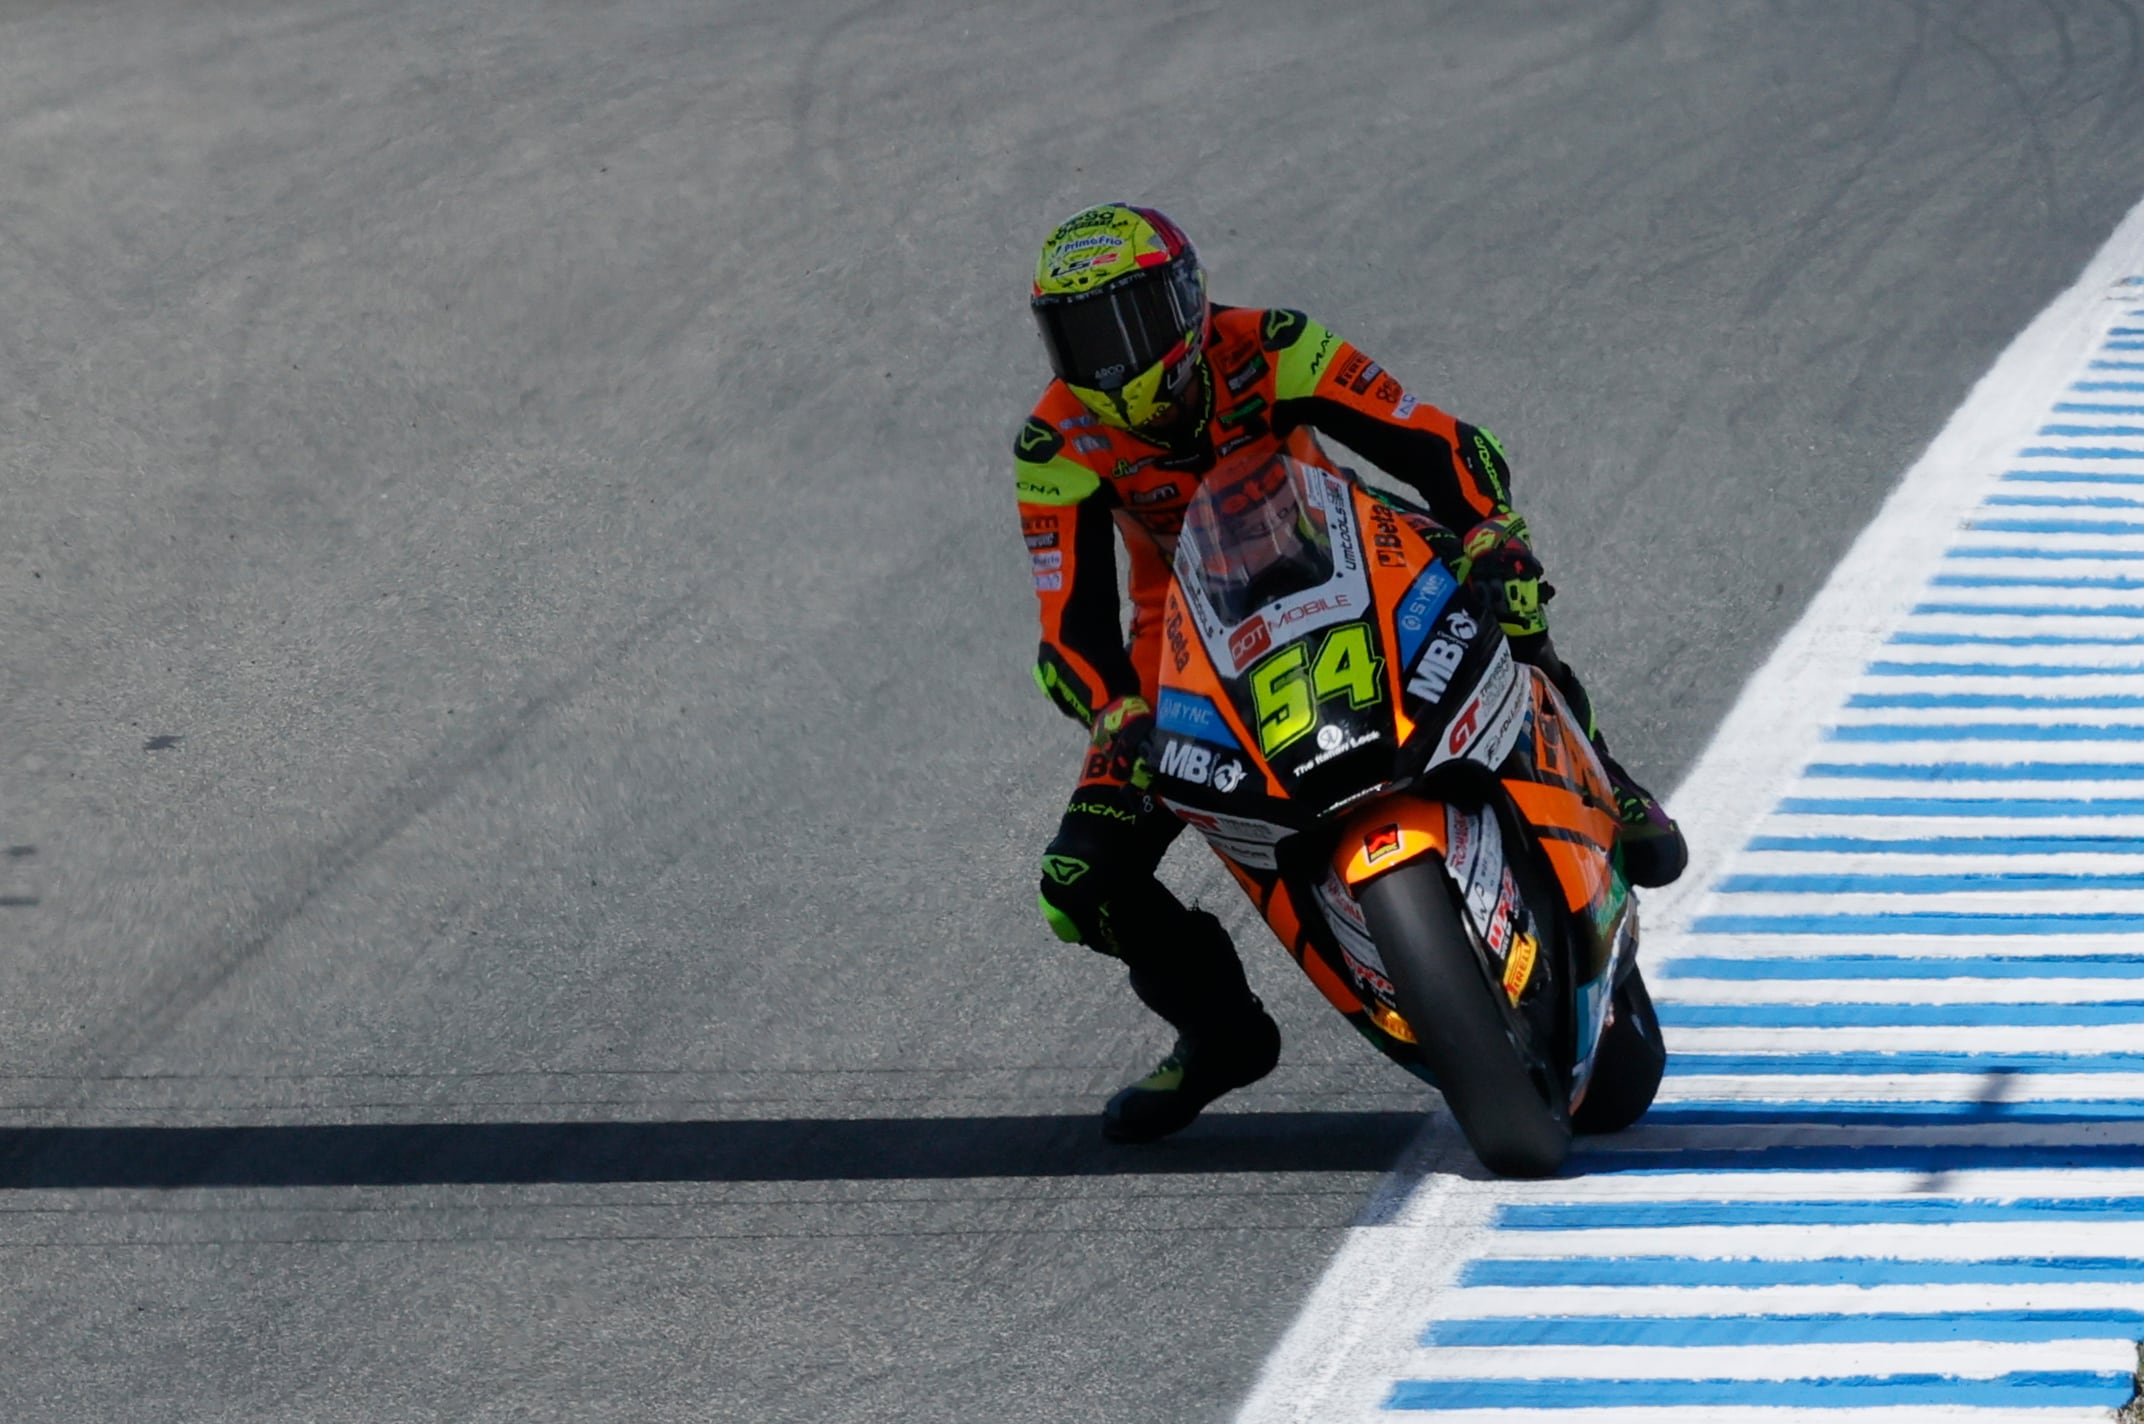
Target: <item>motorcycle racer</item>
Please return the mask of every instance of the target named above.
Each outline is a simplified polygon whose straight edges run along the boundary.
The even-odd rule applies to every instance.
[[[1215,1097],[1267,1075],[1278,1061],[1279,1030],[1248,986],[1233,942],[1210,912],[1185,907],[1155,873],[1182,823],[1148,792],[1145,759],[1162,656],[1185,633],[1162,626],[1172,555],[1191,496],[1219,460],[1264,444],[1317,460],[1316,430],[1343,442],[1421,495],[1454,573],[1485,589],[1516,654],[1550,676],[1585,726],[1613,781],[1627,876],[1637,885],[1669,884],[1688,860],[1681,832],[1658,801],[1608,755],[1583,687],[1551,645],[1544,606],[1553,593],[1509,499],[1509,466],[1495,437],[1422,401],[1366,354],[1298,311],[1213,305],[1194,247],[1172,220],[1152,209],[1107,203],[1080,211],[1049,234],[1037,262],[1030,302],[1055,376],[1015,437],[1016,489],[1043,630],[1034,678],[1047,696],[1089,730],[1091,745],[1063,818],[1042,859],[1039,906],[1056,935],[1124,961],[1134,993],[1178,1032],[1175,1048],[1152,1073],[1109,1099],[1102,1123],[1112,1141],[1148,1141],[1182,1129]],[[1120,616],[1116,548],[1120,538],[1128,555],[1129,635]]]

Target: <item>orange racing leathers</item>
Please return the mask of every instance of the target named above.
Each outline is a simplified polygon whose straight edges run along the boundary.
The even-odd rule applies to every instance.
[[[1017,491],[1042,624],[1036,680],[1066,713],[1087,724],[1104,705],[1124,696],[1155,697],[1163,635],[1161,615],[1175,543],[1189,499],[1218,458],[1258,444],[1295,446],[1314,441],[1312,429],[1329,434],[1417,490],[1438,522],[1461,533],[1493,519],[1523,548],[1524,528],[1508,504],[1508,469],[1495,438],[1418,398],[1365,354],[1297,311],[1214,307],[1207,336],[1208,404],[1200,436],[1186,449],[1168,450],[1097,421],[1062,382],[1052,382],[1015,438]],[[1130,639],[1121,630],[1115,547],[1119,535],[1129,555]]]
[[[1197,484],[1219,459],[1263,442],[1304,452],[1325,431],[1413,487],[1445,529],[1474,532],[1465,555],[1479,568],[1526,554],[1523,523],[1508,506],[1506,461],[1494,438],[1417,398],[1366,355],[1298,312],[1215,307],[1206,337],[1207,404],[1192,439],[1171,449],[1101,424],[1061,382],[1052,382],[1015,439],[1017,488],[1043,631],[1035,678],[1063,711],[1087,725],[1122,718],[1124,697],[1155,701],[1165,632],[1162,615],[1176,538]],[[1225,935],[1200,930],[1154,872],[1182,823],[1129,780],[1137,764],[1098,737],[1043,864],[1041,908],[1056,933],[1127,961],[1138,995],[1179,1028],[1219,1003],[1249,995]],[[1543,627],[1538,604],[1510,596],[1498,610],[1508,632],[1521,636]],[[1120,535],[1129,555],[1130,630],[1128,643],[1121,624],[1115,546]],[[1539,589],[1536,578],[1512,584]]]

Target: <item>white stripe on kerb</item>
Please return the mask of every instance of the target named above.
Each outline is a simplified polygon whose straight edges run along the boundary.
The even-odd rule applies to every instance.
[[[2144,695],[2143,589],[2051,586],[2056,579],[2144,580],[2144,507],[1979,505],[1986,495],[2144,498],[2144,487],[2081,476],[2144,471],[2144,438],[2129,459],[2090,459],[2082,449],[2133,443],[2112,434],[2040,435],[2041,425],[2090,423],[2053,410],[2073,393],[2119,310],[2111,283],[2144,269],[2144,205],[2138,206],[2074,285],[2012,343],[1905,477],[1740,698],[1672,802],[1692,842],[1693,865],[1678,887],[1645,896],[1646,956],[1663,1004],[2079,1004],[2144,997],[2144,980],[2045,971],[2031,979],[1676,980],[1660,967],[1695,956],[1769,962],[1870,953],[1931,961],[2140,953],[2138,937],[2071,919],[2062,934],[1691,934],[1697,916],[1909,913],[2144,914],[2144,891],[2114,885],[1995,886],[1908,895],[1899,883],[1858,885],[1854,891],[1719,893],[1712,887],[1753,833],[1844,836],[2144,835],[2144,782],[2109,769],[2144,762],[2144,708],[1846,708],[1848,693],[2084,698]],[[1393,1380],[1451,1378],[1735,1378],[1763,1370],[2000,1376],[2033,1370],[2124,1371],[2124,1341],[2008,1346],[1951,1342],[1847,1348],[1544,1350],[1425,1349],[1416,1342],[1431,1319],[1549,1312],[1686,1315],[1708,1311],[2052,1309],[2138,1306],[2134,1285],[2074,1281],[1871,1287],[1453,1287],[1467,1256],[1670,1255],[1815,1260],[1838,1256],[1938,1260],[2086,1257],[2144,1260],[2144,1219],[2090,1211],[2092,1198],[2144,1197],[2144,1118],[1935,1123],[1883,1130],[1826,1124],[1821,1104],[2061,1102],[2061,1117],[2090,1119],[2093,1102],[2136,1102],[2144,1072],[2060,1072],[2060,1055],[2144,1053],[2144,1027],[2109,1025],[1670,1029],[1678,1052],[1791,1053],[1886,1051],[2048,1055],[2025,1072],[1765,1074],[1747,1069],[1669,1078],[1661,1101],[1784,1103],[1772,1125],[1646,1125],[1608,1148],[1625,1169],[1657,1157],[1662,1168],[1543,1183],[1481,1182],[1447,1118],[1428,1128],[1346,1241],[1242,1406],[1241,1424],[1373,1420]],[[1827,1171],[1675,1171],[1675,1144],[1744,1150],[1796,1141],[2098,1144],[2096,1162],[2121,1161],[2134,1143],[2138,1169],[1837,1170],[1853,1153],[1824,1153]],[[2078,1201],[2079,1207],[1991,1221],[1904,1220],[1851,1225],[1618,1226],[1619,1202]],[[1917,1424],[1943,1419],[2100,1419],[2098,1409],[1769,1409],[1760,1387],[1734,1406],[1437,1411],[1440,1420],[1686,1423],[1704,1420]],[[1979,875],[2144,873],[2144,861],[2104,848],[2083,857],[1762,852],[1739,858],[1742,874]],[[1498,1204],[1598,1202],[1578,1230],[1491,1229]],[[2098,522],[2075,534],[1993,529],[2003,520]],[[1937,574],[2028,580],[2010,587],[1932,583]],[[2006,765],[2061,767],[2061,781],[1991,772]],[[2055,815],[1978,815],[2005,802],[2032,802]],[[2013,469],[2054,472],[2054,480],[2002,480]],[[2086,558],[2018,558],[2020,552],[2087,554]],[[1799,774],[1815,762],[1849,775]],[[1872,741],[1852,728],[1898,729]]]

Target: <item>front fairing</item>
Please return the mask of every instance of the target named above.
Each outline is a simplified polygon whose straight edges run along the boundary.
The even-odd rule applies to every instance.
[[[1389,638],[1377,606],[1351,482],[1335,471],[1282,456],[1277,471],[1249,510],[1224,511],[1226,484],[1208,481],[1187,511],[1167,615],[1195,632],[1200,668],[1164,667],[1160,714],[1160,771],[1174,799],[1215,809],[1245,808],[1256,801],[1265,815],[1298,826],[1362,790],[1392,781],[1399,747]],[[1257,529],[1254,539],[1232,539],[1232,530],[1247,521]],[[1187,665],[1189,648],[1172,642],[1172,659]]]

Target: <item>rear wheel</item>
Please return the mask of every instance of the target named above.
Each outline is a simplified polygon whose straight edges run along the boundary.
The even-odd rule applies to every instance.
[[[1394,984],[1401,1011],[1415,1033],[1424,1058],[1470,1146],[1488,1169],[1503,1176],[1540,1177],[1556,1172],[1568,1152],[1571,1128],[1551,1055],[1535,1045],[1525,1019],[1512,1010],[1472,943],[1443,865],[1433,858],[1414,862],[1372,881],[1358,892],[1358,900]]]
[[[1585,1134],[1617,1133],[1638,1121],[1651,1105],[1662,1078],[1667,1055],[1656,1014],[1638,967],[1634,963],[1613,995],[1614,1023],[1603,1033],[1587,1095],[1572,1118],[1573,1130]]]

